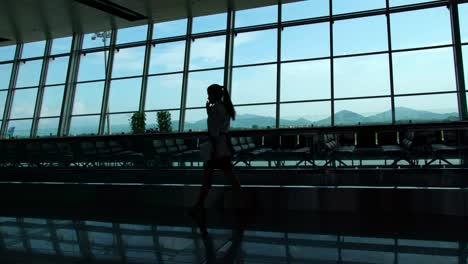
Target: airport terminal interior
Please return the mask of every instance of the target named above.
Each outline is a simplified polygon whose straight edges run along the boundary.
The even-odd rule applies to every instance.
[[[0,263],[279,263],[468,263],[468,0],[36,0],[0,0]],[[205,142],[214,142],[208,131],[208,86],[218,83],[230,97],[236,113],[228,133],[221,133],[228,146],[234,175],[241,181],[239,189],[222,170],[216,170],[203,208],[194,207],[206,178]]]

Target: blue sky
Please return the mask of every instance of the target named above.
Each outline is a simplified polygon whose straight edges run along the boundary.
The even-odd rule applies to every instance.
[[[329,22],[316,24],[290,27],[282,29],[281,103],[281,118],[288,119],[307,118],[312,121],[328,117],[331,111],[330,102],[290,103],[301,100],[325,100],[330,98],[330,59],[301,62],[287,62],[291,60],[320,58],[330,56]],[[451,48],[394,53],[393,58],[395,94],[455,91],[455,82],[453,64],[453,52]],[[148,79],[147,96],[145,110],[172,109],[173,120],[178,120],[182,82],[182,72],[184,63],[185,40],[155,45],[151,50],[150,74],[174,73],[169,75],[153,76]],[[390,95],[389,67],[388,54],[334,59],[335,98]],[[445,7],[391,14],[392,49],[402,49],[451,44],[449,9]],[[233,68],[232,96],[234,104],[273,103],[268,105],[236,107],[239,114],[255,114],[275,117],[276,107],[276,64],[262,66]],[[374,16],[363,18],[336,21],[333,26],[334,55],[347,55],[370,52],[388,51],[386,16]],[[234,41],[234,66],[258,63],[276,62],[277,29],[236,34]],[[225,56],[225,35],[192,40],[189,70],[223,67]],[[46,88],[41,117],[59,116],[67,66],[69,58],[65,56],[50,59],[46,85],[59,85]],[[142,79],[138,78],[110,81],[109,108],[110,113],[137,111],[140,98],[140,90]],[[202,107],[206,100],[206,87],[212,83],[223,83],[223,69],[188,73],[187,107]],[[441,113],[457,111],[456,94],[447,95],[400,97],[395,98],[396,105]],[[115,54],[112,78],[142,75],[145,46],[119,49]],[[73,114],[100,114],[102,100],[103,82],[77,84]],[[328,0],[315,0],[283,5],[283,21],[328,15]],[[365,115],[370,115],[390,109],[390,98],[359,100],[340,100],[335,102],[335,113],[341,110],[348,110]],[[78,81],[97,81],[105,78],[104,52],[94,52],[81,56]],[[277,22],[277,6],[272,6],[236,12],[236,27],[240,27]],[[13,101],[12,118],[32,118],[37,88],[17,90]],[[334,0],[333,13],[338,14],[385,7],[385,0]],[[21,63],[16,87],[38,86],[42,59]],[[226,13],[210,16],[193,18],[193,33],[226,29]],[[153,38],[162,38],[185,35],[187,20],[178,20],[154,25]],[[117,44],[146,40],[147,25],[118,30]],[[46,42],[25,43],[22,58],[42,56]],[[462,4],[460,10],[462,41],[468,43],[468,4]],[[53,41],[52,54],[68,53],[72,38],[62,38]],[[7,89],[11,71],[11,64],[0,64],[0,89]],[[186,120],[190,122],[204,119],[206,114],[203,110],[187,110]],[[92,34],[85,34],[83,48],[102,47],[101,39],[92,40]],[[111,119],[111,125],[127,124],[130,114],[114,114]],[[1,47],[0,52],[0,61],[13,59],[14,47]],[[75,124],[93,124],[97,129],[96,116],[90,117],[74,117]],[[424,2],[420,0],[390,0],[391,6]],[[42,121],[39,127],[55,126],[56,118]],[[0,106],[2,110],[7,93],[0,91]],[[468,60],[468,47],[464,46],[464,62]],[[150,113],[148,123],[154,123],[155,113]],[[22,125],[28,126],[28,121],[14,121]]]

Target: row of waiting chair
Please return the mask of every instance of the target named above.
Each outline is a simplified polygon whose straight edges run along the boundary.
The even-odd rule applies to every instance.
[[[433,131],[428,133],[411,131],[397,133],[396,131],[378,133],[362,130],[357,132],[336,134],[337,133],[324,134],[277,136],[234,136],[230,138],[234,152],[234,165],[251,167],[257,161],[267,162],[269,167],[282,167],[288,164],[296,166],[317,166],[316,160],[324,161],[321,166],[350,166],[348,160],[353,167],[354,160],[377,159],[384,160],[386,165],[388,160],[390,166],[397,166],[400,161],[405,161],[408,166],[418,166],[419,160],[424,160],[424,166],[434,165],[436,161],[449,165],[453,165],[450,160],[464,154],[467,150],[457,131],[442,133],[442,137],[437,137]],[[64,167],[71,166],[90,167],[107,166],[130,167],[141,166],[160,167],[183,166],[201,163],[198,145],[203,139],[195,138],[177,138],[173,137],[161,138],[146,137],[138,146],[131,138],[126,140],[84,139],[86,140],[64,141],[41,140],[35,141],[10,141],[6,140],[0,142],[0,166],[18,167],[25,166],[41,167],[54,166]]]

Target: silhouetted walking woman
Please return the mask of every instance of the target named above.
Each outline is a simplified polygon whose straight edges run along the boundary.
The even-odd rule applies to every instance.
[[[212,84],[207,88],[208,98],[206,105],[209,142],[211,143],[211,151],[209,160],[204,163],[203,185],[200,191],[199,197],[193,209],[200,209],[204,208],[204,202],[211,188],[212,180],[212,176],[216,168],[221,169],[226,177],[230,180],[233,188],[237,191],[240,189],[240,184],[238,178],[233,175],[232,170],[231,158],[233,154],[231,143],[228,134],[230,126],[230,119],[235,120],[235,111],[227,89],[217,84]]]

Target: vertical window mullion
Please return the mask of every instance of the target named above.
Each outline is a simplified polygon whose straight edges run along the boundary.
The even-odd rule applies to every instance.
[[[65,87],[60,118],[59,123],[59,132],[58,136],[68,135],[70,126],[70,122],[73,108],[75,92],[79,66],[80,60],[80,51],[82,47],[83,39],[83,34],[74,34],[73,37],[71,50]]]
[[[193,21],[193,17],[189,15],[187,22],[186,45],[185,49],[184,66],[183,70],[182,91],[180,109],[179,128],[179,132],[185,131],[184,130],[185,117],[186,107],[186,97],[187,93],[189,68],[190,58],[190,52],[192,39],[191,36]]]
[[[233,55],[233,48],[234,38],[235,12],[231,6],[228,10],[227,23],[226,42],[225,55],[224,78],[224,87],[229,90],[230,95],[232,92],[232,77]]]
[[[458,99],[458,103],[459,115],[461,120],[468,120],[467,106],[466,91],[464,75],[463,55],[462,50],[460,31],[459,16],[458,5],[456,0],[449,0],[449,8],[451,24],[452,40],[453,49],[456,84]]]
[[[112,73],[113,61],[115,50],[115,45],[117,37],[117,30],[112,30],[110,43],[108,52],[106,57],[107,57],[106,73],[104,87],[103,97],[102,101],[100,118],[98,134],[103,136],[106,124],[110,127],[110,119],[108,111],[108,105]],[[103,51],[106,52],[106,50]]]
[[[283,29],[282,26],[282,7],[281,0],[278,4],[277,23],[278,23],[277,28],[277,50],[276,71],[276,106],[275,123],[275,127],[279,129],[280,123],[280,107],[281,85],[281,45],[282,39],[281,41],[282,34],[281,34]]]
[[[154,25],[151,21],[148,26],[147,38],[146,43],[146,48],[144,61],[143,74],[140,97],[139,109],[140,110],[138,111],[143,113],[145,109],[148,78],[149,69],[151,53],[152,43],[151,43],[153,32],[153,27]]]
[[[23,48],[23,44],[18,43],[16,47],[15,55],[14,59],[13,68],[11,74],[10,82],[9,84],[7,96],[5,103],[5,108],[2,121],[1,130],[1,134],[2,138],[5,135],[9,121],[14,93],[14,89],[13,89],[16,85],[19,70],[19,66],[21,62],[20,60]]]
[[[31,129],[30,134],[31,137],[35,137],[37,133],[37,129],[40,116],[41,113],[43,94],[44,96],[44,86],[46,82],[48,68],[49,62],[49,58],[51,51],[52,43],[53,39],[50,39],[46,41],[46,42],[43,61],[42,65],[40,78],[39,81],[39,85],[36,97],[35,107]]]
[[[396,120],[395,115],[395,106],[394,89],[394,85],[393,64],[393,55],[392,51],[391,32],[391,20],[389,10],[390,0],[386,0],[386,6],[387,28],[387,38],[388,44],[389,66],[390,87],[391,105],[391,120],[392,124],[395,124]]]
[[[331,116],[330,114],[331,120],[331,126],[335,126],[334,113],[334,64],[334,60],[333,31],[333,25],[334,23],[332,11],[333,7],[333,0],[329,0],[329,14],[330,28],[329,32],[330,36],[330,84],[331,93],[330,94]]]

